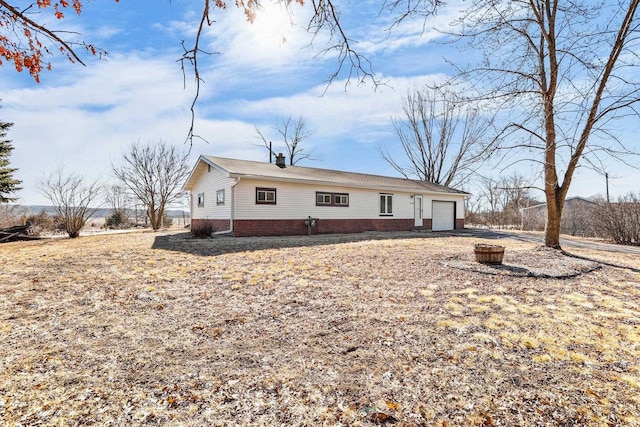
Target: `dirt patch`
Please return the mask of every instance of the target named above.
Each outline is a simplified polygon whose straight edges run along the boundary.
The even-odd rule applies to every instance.
[[[0,420],[7,425],[66,424],[173,425],[640,425],[640,278],[638,257],[617,258],[632,269],[604,267],[580,275],[561,279],[508,274],[487,274],[445,265],[471,258],[474,244],[488,241],[466,237],[436,237],[416,233],[282,238],[195,240],[180,234],[143,233],[67,240],[10,243],[0,246]],[[547,268],[550,256],[532,244],[505,239],[507,265],[523,265],[530,270]],[[582,250],[584,258],[612,261],[607,253]],[[554,272],[571,259],[562,258],[555,263]]]
[[[473,272],[494,275],[507,275],[516,277],[549,278],[568,278],[591,272],[603,266],[594,260],[583,259],[568,255],[559,250],[550,249],[541,246],[530,250],[506,252],[502,264],[483,264],[476,261],[473,254],[468,254],[457,255],[444,262],[445,266]]]

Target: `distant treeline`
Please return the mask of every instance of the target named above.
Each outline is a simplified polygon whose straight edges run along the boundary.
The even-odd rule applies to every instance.
[[[19,208],[23,208],[26,216],[40,214],[43,210],[48,215],[53,216],[57,214],[55,207],[46,205],[20,205]],[[184,215],[189,216],[189,212],[184,210],[174,209],[172,210],[166,210],[164,215],[174,218],[182,218]],[[114,211],[110,208],[99,208],[92,217],[95,218],[101,218],[110,216]],[[127,216],[135,217],[136,213],[135,209],[126,209]],[[138,215],[144,215],[144,211],[142,208],[138,210]]]

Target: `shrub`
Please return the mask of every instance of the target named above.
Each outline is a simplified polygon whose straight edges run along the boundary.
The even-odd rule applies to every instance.
[[[122,228],[127,228],[131,226],[131,222],[126,213],[123,209],[115,209],[110,216],[105,219],[105,228],[117,229]]]
[[[210,238],[215,231],[214,225],[208,222],[205,222],[195,227],[194,227],[192,223],[191,232],[192,236],[196,238]]]
[[[47,212],[43,209],[37,214],[33,214],[27,217],[26,221],[26,225],[31,226],[35,233],[38,234],[42,232],[51,232],[55,230],[54,218],[46,213]]]
[[[618,244],[631,245],[640,245],[640,195],[630,194],[620,197],[616,203],[608,203],[604,202],[599,204],[594,215],[595,226],[603,231]]]

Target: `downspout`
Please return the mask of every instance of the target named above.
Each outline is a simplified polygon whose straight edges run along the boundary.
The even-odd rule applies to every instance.
[[[215,235],[226,234],[232,233],[234,229],[233,225],[234,223],[234,214],[235,196],[234,187],[240,182],[240,178],[235,178],[235,182],[230,187],[231,196],[230,223],[230,228],[229,230],[214,232],[213,234]]]

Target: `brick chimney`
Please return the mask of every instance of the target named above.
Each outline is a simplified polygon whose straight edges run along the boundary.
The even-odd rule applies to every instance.
[[[286,166],[286,159],[283,154],[284,153],[279,153],[276,158],[276,165],[281,168],[285,168]]]

